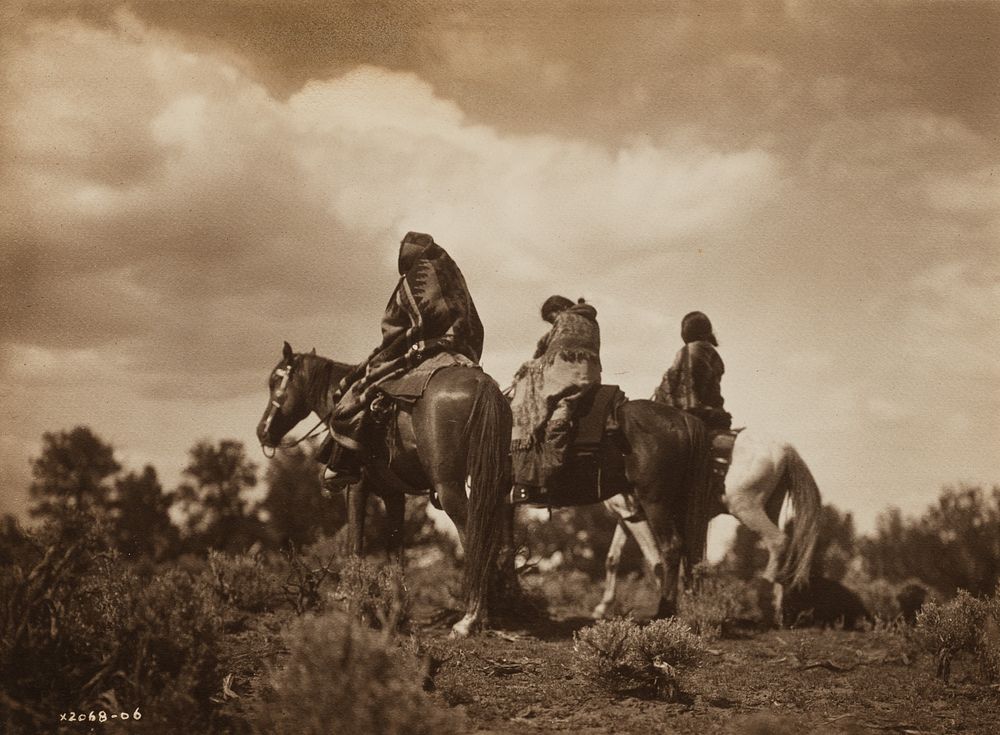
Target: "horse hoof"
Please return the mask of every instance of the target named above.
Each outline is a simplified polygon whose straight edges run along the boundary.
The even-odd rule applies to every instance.
[[[602,603],[595,607],[592,613],[593,619],[598,620],[602,620],[606,618],[607,612],[607,607]]]
[[[466,617],[461,619],[452,626],[452,630],[449,637],[453,639],[458,638],[468,638],[472,633],[474,625],[474,621]]]

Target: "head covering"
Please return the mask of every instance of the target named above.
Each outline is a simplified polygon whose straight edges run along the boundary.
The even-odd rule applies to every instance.
[[[695,311],[689,313],[683,317],[681,328],[681,335],[685,344],[697,341],[707,341],[716,346],[719,346],[717,340],[714,334],[712,325],[708,317],[703,313],[699,311]]]
[[[398,265],[399,274],[402,276],[409,271],[413,264],[423,253],[427,248],[435,244],[433,237],[429,234],[414,232],[411,231],[406,234],[401,242]]]
[[[542,319],[551,323],[554,321],[555,315],[564,310],[573,306],[575,304],[569,299],[559,295],[553,295],[546,299],[541,308],[541,315]]]

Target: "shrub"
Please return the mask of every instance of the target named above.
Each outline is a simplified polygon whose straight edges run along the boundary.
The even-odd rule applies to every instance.
[[[679,694],[678,667],[697,665],[704,653],[704,643],[685,624],[675,619],[657,620],[642,628],[627,618],[599,622],[576,633],[574,647],[577,667],[581,674],[613,693],[620,694],[651,695],[673,700]]]
[[[992,680],[1000,680],[1000,585],[992,597],[984,601],[984,613],[980,633],[978,656],[982,667],[987,676]]]
[[[265,566],[262,556],[256,553],[245,553],[232,556],[214,550],[209,552],[208,559],[209,574],[212,586],[221,599],[238,610],[255,613],[271,609],[279,598],[280,588],[278,577]]]
[[[334,556],[325,557],[312,551],[305,555],[298,554],[294,546],[290,546],[286,554],[287,569],[284,581],[282,594],[284,598],[299,615],[309,611],[321,611],[325,599],[321,593],[325,582],[334,574],[337,563]]]
[[[453,716],[434,707],[421,689],[423,675],[419,662],[391,643],[388,637],[358,625],[351,617],[337,613],[317,617],[307,616],[296,622],[286,635],[289,655],[283,666],[269,671],[265,678],[264,696],[255,722],[258,732],[277,735],[326,735],[330,733],[379,733],[383,735],[444,735],[458,731]]]
[[[761,620],[762,616],[756,601],[757,593],[752,584],[722,573],[700,563],[695,569],[695,584],[692,590],[685,593],[680,600],[680,619],[688,625],[693,632],[708,639],[715,639],[729,634],[732,626],[737,620]]]
[[[403,578],[402,572],[397,566],[380,566],[360,558],[351,558],[346,560],[340,570],[339,581],[334,597],[343,603],[347,611],[370,627],[394,631],[407,623],[409,618],[410,600]]]
[[[48,731],[55,713],[74,710],[132,710],[139,705],[145,718],[129,723],[129,731],[162,731],[164,722],[190,733],[208,726],[214,714],[208,699],[223,682],[217,663],[222,632],[218,599],[204,579],[175,570],[149,580],[140,579],[105,545],[100,527],[86,524],[47,530],[33,537],[33,550],[20,549],[18,562],[0,570],[0,631],[0,678],[4,683],[4,696],[0,702],[0,724],[6,733]]]
[[[133,672],[134,691],[118,697],[123,701],[141,701],[149,712],[148,722],[168,723],[180,730],[191,733],[211,719],[209,699],[221,686],[223,673],[218,665],[223,636],[222,611],[214,592],[204,579],[176,570],[171,570],[153,580],[139,595],[130,629],[127,633],[124,664]]]
[[[947,682],[950,675],[951,663],[955,653],[972,653],[978,660],[985,675],[992,680],[1000,677],[1000,588],[991,598],[979,599],[962,590],[951,600],[944,604],[926,603],[917,616],[917,633],[925,649],[936,656],[938,676]]]
[[[35,731],[50,723],[53,713],[92,702],[100,690],[105,655],[113,650],[131,606],[132,579],[103,542],[103,535],[91,517],[67,517],[64,525],[51,524],[36,533],[21,533],[4,552],[11,562],[0,567],[0,678],[5,696],[0,701],[0,723],[6,732]]]

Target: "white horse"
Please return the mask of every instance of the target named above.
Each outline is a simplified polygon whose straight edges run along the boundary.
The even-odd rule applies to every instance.
[[[729,513],[760,536],[770,556],[762,577],[775,585],[775,611],[779,621],[783,585],[795,588],[808,582],[816,543],[822,502],[818,487],[809,469],[795,448],[786,442],[777,441],[755,430],[746,429],[737,434],[722,494],[714,515]],[[636,539],[648,564],[655,570],[661,562],[661,554],[654,536],[646,521],[634,515],[635,503],[619,495],[605,501],[605,505],[618,520],[606,560],[606,583],[603,597],[593,612],[594,617],[603,618],[614,604],[620,558],[624,546],[630,535]],[[785,497],[791,500],[795,520],[789,536],[783,533],[777,524]]]

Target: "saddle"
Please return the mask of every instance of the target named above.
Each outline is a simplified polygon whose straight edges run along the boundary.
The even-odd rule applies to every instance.
[[[625,458],[629,451],[618,421],[618,411],[627,398],[617,385],[602,385],[579,402],[580,410],[566,461],[561,469],[551,477],[546,487],[518,485],[512,489],[509,500],[513,504],[531,504],[552,507],[564,507],[594,504],[625,491],[630,486],[625,473]]]
[[[464,366],[479,367],[469,358],[460,354],[448,352],[440,352],[424,360],[401,375],[388,377],[377,384],[379,392],[389,399],[402,402],[411,405],[420,399],[434,375],[441,369],[454,366]]]
[[[725,478],[731,463],[733,449],[737,436],[744,428],[735,429],[709,430],[711,470],[711,481],[713,489],[717,489],[720,495],[724,493]]]

